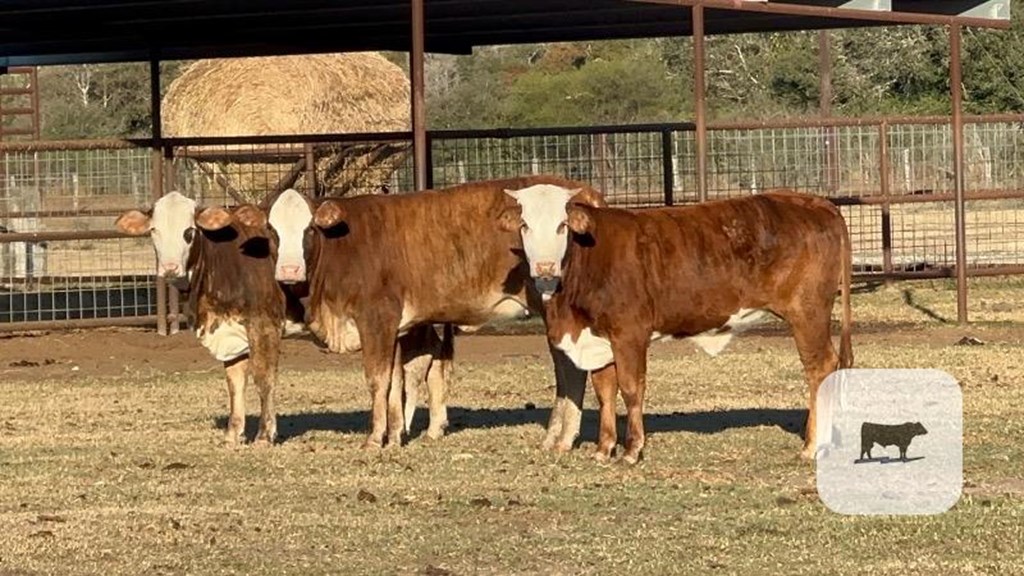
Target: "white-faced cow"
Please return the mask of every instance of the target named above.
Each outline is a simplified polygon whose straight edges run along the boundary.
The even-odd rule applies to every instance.
[[[600,194],[584,185],[552,177],[538,176],[467,184],[443,190],[400,195],[328,199],[316,204],[298,194],[282,194],[269,209],[269,223],[280,242],[275,278],[284,282],[309,281],[310,295],[307,310],[310,329],[335,352],[362,350],[365,375],[371,386],[372,404],[371,431],[364,446],[375,447],[401,439],[400,387],[388,385],[393,367],[398,336],[417,326],[434,323],[477,326],[499,317],[511,317],[544,310],[539,293],[531,282],[517,234],[494,232],[515,205],[503,189],[548,183],[583,189],[577,200],[603,206]],[[556,370],[556,400],[543,446],[568,451],[578,434],[586,373],[575,368],[559,351],[552,349]]]
[[[277,432],[273,393],[275,387],[282,332],[296,333],[302,330],[303,310],[298,298],[283,289],[274,279],[274,246],[261,225],[262,211],[255,206],[247,204],[229,209],[214,207],[198,210],[195,201],[177,192],[170,192],[159,199],[148,213],[137,210],[127,211],[116,220],[116,227],[123,232],[134,235],[151,235],[157,259],[157,276],[174,282],[188,293],[188,316],[200,342],[218,360],[225,364],[230,412],[225,440],[233,445],[243,437],[245,418],[244,389],[250,374],[261,398],[261,412],[256,444],[271,444]],[[424,377],[429,365],[430,356],[410,364],[413,381]],[[433,353],[441,348],[441,342],[433,331],[422,334],[421,344]]]
[[[609,459],[616,443],[615,396],[618,389],[626,405],[628,427],[623,460],[636,463],[645,443],[642,415],[649,342],[667,337],[689,338],[713,356],[722,350],[734,333],[750,325],[762,312],[770,312],[786,320],[792,328],[809,389],[809,412],[803,456],[811,457],[814,447],[816,390],[824,378],[838,367],[851,366],[849,285],[851,269],[848,234],[842,214],[826,199],[788,192],[776,192],[685,207],[633,210],[589,207],[572,202],[576,191],[566,186],[537,185],[509,191],[521,207],[522,239],[534,275],[558,285],[546,309],[549,342],[567,354],[578,367],[590,371],[600,407],[600,428],[596,459]],[[831,312],[840,282],[842,286],[842,325],[840,351],[838,356],[830,338]]]

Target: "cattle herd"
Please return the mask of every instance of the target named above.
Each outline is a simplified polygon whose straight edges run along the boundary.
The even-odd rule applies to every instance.
[[[540,315],[545,322],[556,382],[556,397],[542,447],[570,451],[579,433],[584,393],[589,375],[601,409],[596,459],[609,460],[616,446],[615,393],[621,394],[628,414],[623,460],[632,464],[641,457],[644,444],[642,409],[646,387],[646,356],[651,341],[686,337],[713,356],[723,349],[731,338],[765,314],[775,314],[791,326],[808,385],[809,413],[802,455],[814,456],[816,388],[832,370],[852,365],[850,338],[850,245],[844,218],[828,200],[782,191],[685,207],[630,210],[608,207],[600,193],[586,184],[543,175],[470,183],[446,189],[398,195],[313,199],[290,189],[256,204],[202,207],[176,191],[161,197],[149,211],[131,210],[118,217],[117,228],[131,235],[150,235],[156,252],[157,274],[187,291],[189,320],[199,340],[226,369],[229,411],[226,442],[238,443],[244,435],[244,387],[251,377],[262,403],[256,443],[273,443],[276,435],[274,392],[282,337],[307,330],[333,352],[362,352],[364,373],[371,392],[371,419],[365,448],[401,443],[410,430],[420,384],[425,381],[429,396],[429,437],[441,437],[447,424],[445,394],[453,360],[455,330],[469,330],[496,319]],[[839,352],[831,341],[831,317],[835,296],[841,292],[842,322]]]

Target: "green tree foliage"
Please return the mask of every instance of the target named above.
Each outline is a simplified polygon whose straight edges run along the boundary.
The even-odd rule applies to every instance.
[[[681,117],[683,110],[682,87],[674,81],[665,63],[655,52],[651,43],[636,43],[640,45],[606,45],[599,51],[590,46],[579,51],[546,49],[531,67],[517,76],[510,82],[505,110],[508,125],[521,126],[616,124],[673,120]]]
[[[40,68],[40,98],[42,122],[42,136],[47,139],[66,139],[123,136],[148,136],[151,132],[149,67],[146,63],[64,66]],[[176,73],[181,63],[170,62],[162,64],[162,76],[164,90]]]
[[[965,104],[969,112],[978,113],[993,111],[1024,111],[1024,2],[1015,2],[1011,10],[1012,28],[1006,31],[979,30],[969,29],[965,31],[964,40],[966,53],[963,64],[967,96]]]

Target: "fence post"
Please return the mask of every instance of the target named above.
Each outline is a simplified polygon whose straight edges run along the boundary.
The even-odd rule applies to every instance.
[[[426,171],[425,178],[425,183],[426,189],[434,189],[434,165],[433,144],[434,140],[430,132],[426,132],[425,137],[425,167]]]
[[[954,212],[956,255],[957,303],[958,323],[963,324],[968,323],[967,275],[965,201],[965,163],[962,109],[961,25],[955,24],[950,26],[950,81],[952,105],[952,128],[954,163],[953,171],[955,200]]]
[[[167,304],[166,321],[168,329],[168,333],[172,335],[178,333],[180,328],[180,292],[174,284],[165,282],[167,295]],[[177,188],[176,173],[174,166],[174,151],[172,146],[164,146],[163,151],[163,172],[165,184],[165,190],[174,190]]]
[[[664,200],[666,206],[674,206],[674,178],[673,151],[672,132],[666,128],[661,133]]]
[[[167,285],[165,281],[162,277],[157,276],[155,280],[157,325],[157,331],[159,335],[168,335],[167,310]],[[163,158],[159,147],[154,147],[151,152],[151,184],[153,191],[153,197],[154,201],[158,200],[164,194]]]
[[[313,142],[304,144],[304,165],[309,189],[309,193],[312,197],[316,198],[320,196],[318,186],[316,171],[316,161]]]
[[[694,80],[695,134],[697,200],[701,203],[707,201],[707,130],[705,112],[706,105],[705,74],[705,47],[704,6],[699,3],[692,5],[692,32],[694,55]]]
[[[888,286],[891,282],[893,276],[892,247],[892,236],[890,190],[890,173],[891,165],[889,157],[888,136],[888,123],[883,120],[878,127],[879,148],[880,192],[884,199],[881,209],[881,233],[883,256],[883,276]]]

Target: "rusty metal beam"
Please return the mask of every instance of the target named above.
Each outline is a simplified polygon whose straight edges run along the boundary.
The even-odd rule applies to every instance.
[[[638,3],[684,6],[701,6],[710,9],[816,18],[892,24],[908,24],[955,25],[1006,29],[1010,28],[1010,20],[927,13],[872,10],[818,6],[780,2],[766,2],[723,0],[629,0]]]
[[[160,77],[159,62],[153,58],[149,62],[150,83],[151,124],[152,138],[149,143],[152,148],[151,155],[151,175],[152,195],[154,202],[164,195],[164,166],[163,155],[161,151],[162,126]],[[155,281],[155,285],[157,305],[157,332],[161,335],[167,335],[168,331],[167,320],[167,284],[164,279],[158,277]]]
[[[707,198],[707,133],[705,91],[705,49],[704,26],[704,7],[698,4],[692,7],[694,70],[694,102],[695,112],[696,174],[697,194],[698,202],[704,202]]]
[[[84,231],[59,231],[0,233],[0,244],[16,242],[31,242],[87,240],[98,240],[111,239],[130,238],[134,236],[111,230],[88,230]]]
[[[954,210],[957,283],[957,302],[958,322],[963,324],[968,322],[966,234],[965,209],[965,163],[962,109],[962,73],[961,60],[962,30],[960,25],[951,25],[949,30],[950,34],[950,86],[952,102],[952,128],[954,160],[953,170],[955,199]]]
[[[426,189],[428,184],[427,173],[428,169],[425,102],[424,61],[425,28],[424,23],[424,0],[411,0],[411,8],[412,32],[410,58],[411,82],[411,116],[413,139],[414,186],[417,191]]]
[[[843,206],[858,205],[885,205],[934,203],[943,202],[956,202],[956,193],[942,193],[893,195],[843,196],[828,198],[834,204]],[[1000,190],[976,190],[964,193],[964,198],[967,202],[979,200],[1019,200],[1024,199],[1024,190]]]
[[[108,327],[113,326],[121,327],[134,326],[151,326],[156,323],[157,317],[152,315],[145,316],[100,318],[69,320],[63,320],[27,322],[0,323],[0,332],[24,332],[40,330],[55,330],[81,328]]]

